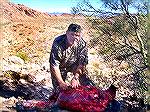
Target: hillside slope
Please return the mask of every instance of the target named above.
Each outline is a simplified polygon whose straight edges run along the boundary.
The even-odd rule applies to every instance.
[[[1,9],[0,9],[2,13],[1,24],[2,31],[1,40],[1,46],[0,48],[2,52],[1,56],[1,60],[2,58],[14,55],[22,54],[26,56],[27,61],[30,61],[38,63],[44,59],[45,61],[45,56],[49,56],[49,52],[50,50],[51,44],[55,36],[64,33],[70,23],[78,23],[84,26],[85,22],[85,18],[82,16],[76,15],[76,16],[69,14],[55,15],[51,15],[47,13],[43,13],[30,8],[20,4],[15,4],[8,2],[5,1],[7,0],[3,0],[1,5]],[[84,34],[87,34],[86,26],[82,28],[85,30]]]

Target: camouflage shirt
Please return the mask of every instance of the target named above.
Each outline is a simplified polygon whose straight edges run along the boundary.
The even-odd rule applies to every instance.
[[[67,47],[67,38],[65,34],[63,35],[62,35],[56,38],[53,43],[50,55],[50,57],[49,61],[52,66],[59,66],[60,70],[64,70],[71,71],[75,68],[75,66],[81,65],[85,65],[88,64],[87,48],[86,43],[83,39],[84,38],[81,38],[77,45],[72,47]]]

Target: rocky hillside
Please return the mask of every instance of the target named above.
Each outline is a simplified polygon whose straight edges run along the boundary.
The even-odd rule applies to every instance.
[[[30,59],[38,61],[38,57],[41,60],[50,50],[52,39],[57,35],[63,33],[70,23],[75,22],[84,24],[83,20],[84,18],[80,16],[75,16],[67,14],[57,15],[50,15],[46,13],[42,13],[38,11],[32,9],[20,4],[15,4],[8,2],[6,2],[2,1],[1,8],[2,16],[1,21],[2,35],[1,48],[3,52],[3,56],[17,55],[19,52],[19,54],[23,52],[27,56],[26,59]]]
[[[83,33],[86,37],[88,37],[87,33],[88,29],[87,31],[88,26],[85,25],[85,19],[83,16],[67,14],[57,15],[52,15],[45,13],[40,12],[20,4],[15,4],[11,3],[6,0],[2,0],[1,3],[1,9],[0,9],[2,13],[1,16],[1,22],[0,26],[2,30],[0,49],[1,51],[0,60],[1,66],[0,68],[2,71],[11,70],[19,72],[23,71],[22,67],[27,68],[25,66],[31,65],[35,65],[37,67],[30,67],[32,68],[41,69],[39,68],[45,66],[48,70],[49,66],[48,60],[49,58],[49,54],[54,37],[65,32],[67,28],[70,23],[78,23],[82,25],[84,30]],[[13,65],[17,63],[22,63],[18,65]],[[19,61],[22,60],[21,62]],[[10,63],[13,62],[12,64]]]
[[[0,10],[1,14],[0,23],[1,31],[0,40],[1,38],[0,45],[0,79],[2,82],[5,80],[10,83],[13,81],[12,75],[20,74],[16,76],[19,77],[25,76],[30,77],[30,81],[25,78],[19,78],[19,82],[20,80],[22,85],[23,83],[36,82],[41,82],[48,87],[51,87],[50,75],[49,70],[49,64],[48,62],[51,45],[54,38],[56,36],[65,32],[67,28],[70,23],[82,23],[80,24],[84,26],[85,22],[84,23],[84,18],[80,16],[76,16],[68,14],[56,15],[48,15],[50,14],[40,12],[25,6],[21,4],[15,4],[11,3],[6,0],[1,0],[1,6]],[[85,29],[83,34],[87,34]],[[7,84],[11,86],[13,85],[9,84]],[[3,97],[2,100],[0,101],[3,101]]]
[[[35,19],[40,19],[42,20],[47,19],[52,15],[50,15],[46,13],[42,13],[40,12],[25,6],[21,4],[16,4],[8,2],[2,1],[1,8],[3,15],[3,20],[10,21],[14,21],[12,22],[17,21],[33,21]]]

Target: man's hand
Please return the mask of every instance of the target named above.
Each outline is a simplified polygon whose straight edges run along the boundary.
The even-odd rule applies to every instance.
[[[65,82],[59,82],[59,85],[60,89],[65,90],[69,87],[67,86],[69,86],[71,85]]]
[[[79,78],[75,76],[76,77],[73,77],[72,81],[71,79],[71,84],[72,88],[76,88],[80,85]]]

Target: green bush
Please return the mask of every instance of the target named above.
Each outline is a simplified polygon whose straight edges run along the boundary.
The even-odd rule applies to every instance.
[[[25,61],[25,62],[30,60],[26,52],[25,52],[21,50],[17,52],[16,56],[19,57]]]

